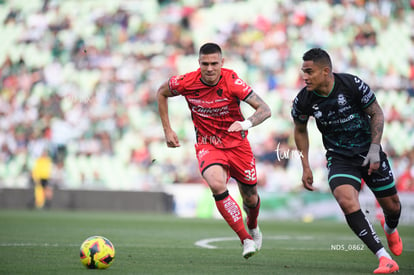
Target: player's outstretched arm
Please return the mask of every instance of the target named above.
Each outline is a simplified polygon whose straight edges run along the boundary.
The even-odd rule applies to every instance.
[[[301,161],[303,170],[302,181],[303,186],[308,190],[312,191],[314,190],[313,183],[313,174],[310,167],[309,162],[308,156],[309,148],[309,140],[307,128],[307,123],[300,123],[295,121],[294,132],[294,138],[297,148],[301,153]]]
[[[258,125],[271,116],[271,112],[270,108],[256,93],[252,92],[245,101],[247,103],[251,106],[256,110],[255,113],[246,120],[241,122],[239,121],[234,122],[229,128],[228,131],[231,132],[246,130],[251,127]]]
[[[178,138],[175,132],[172,130],[169,118],[168,109],[168,97],[172,97],[175,96],[170,90],[168,84],[168,82],[164,82],[159,88],[157,92],[157,98],[158,108],[159,114],[163,128],[167,146],[170,147],[178,147],[180,146]]]

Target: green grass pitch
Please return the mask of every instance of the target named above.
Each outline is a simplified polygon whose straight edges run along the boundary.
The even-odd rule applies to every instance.
[[[302,274],[372,274],[378,263],[376,258],[353,234],[346,224],[338,222],[316,221],[309,223],[289,221],[265,220],[260,223],[264,237],[263,248],[258,254],[247,260],[241,256],[242,249],[234,234],[222,219],[200,219],[180,218],[170,215],[108,212],[60,211],[0,210],[0,274],[54,274],[124,274]],[[102,235],[110,239],[115,247],[116,253],[113,265],[108,270],[88,270],[79,261],[79,248],[83,240],[92,235]],[[400,226],[399,231],[404,243],[404,250],[401,256],[395,257],[400,267],[400,274],[414,274],[414,226]],[[387,249],[385,237],[377,221],[374,226]]]

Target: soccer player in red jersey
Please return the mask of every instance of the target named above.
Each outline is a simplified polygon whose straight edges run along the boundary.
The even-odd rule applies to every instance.
[[[260,200],[257,190],[257,181],[255,160],[247,137],[248,129],[261,123],[271,115],[270,107],[232,70],[223,68],[224,61],[220,46],[214,43],[207,43],[200,47],[199,56],[199,69],[182,75],[173,76],[159,87],[157,94],[158,108],[168,147],[180,147],[178,137],[171,127],[168,112],[168,98],[180,95],[184,96],[191,112],[196,134],[196,142],[195,149],[201,174],[211,189],[217,208],[225,220],[238,236],[243,245],[243,257],[247,259],[253,255],[261,248],[262,240],[262,234],[257,223],[260,205]],[[248,215],[246,221],[249,232],[245,229],[241,208],[228,192],[227,183],[230,177],[236,179],[243,201],[243,207]],[[254,114],[245,120],[240,109],[240,101],[244,101],[255,109]]]

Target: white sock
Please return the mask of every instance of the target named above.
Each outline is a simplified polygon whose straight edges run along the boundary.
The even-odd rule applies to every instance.
[[[384,226],[384,230],[387,234],[391,234],[395,232],[396,228],[390,228],[385,221]]]
[[[386,251],[384,247],[382,248],[375,253],[378,259],[379,259],[384,256],[387,258],[392,259],[388,252]]]

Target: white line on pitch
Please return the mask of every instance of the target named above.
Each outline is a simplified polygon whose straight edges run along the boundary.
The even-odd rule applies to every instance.
[[[220,238],[216,238],[202,239],[196,242],[195,241],[195,245],[203,248],[214,249],[218,247],[210,244],[210,243],[228,241],[238,240],[237,239],[236,237],[218,237]],[[316,239],[312,236],[300,236],[294,237],[286,235],[281,235],[277,236],[269,236],[263,239],[280,240],[293,240],[291,239],[298,240],[312,240]]]
[[[197,246],[204,248],[210,249],[214,249],[219,248],[211,243],[219,242],[228,241],[238,240],[237,237],[219,237],[217,238],[213,238],[203,239],[199,240],[194,243]],[[277,235],[275,236],[269,236],[263,237],[263,239],[272,240],[288,240],[307,241],[311,241],[319,239],[322,239],[314,236],[307,235],[301,236],[278,235]],[[334,239],[337,241],[358,241],[358,238],[351,236],[345,236],[343,237],[338,237]]]
[[[237,238],[233,237],[220,237],[222,238],[217,238],[203,239],[196,242],[195,241],[195,245],[203,248],[214,249],[218,247],[209,244],[209,243],[216,242],[228,241],[237,240]]]

